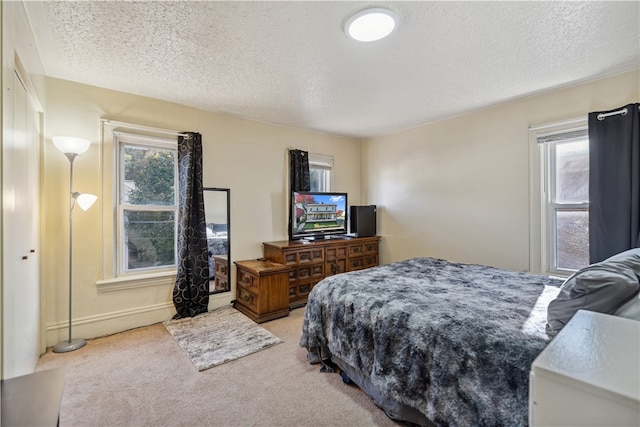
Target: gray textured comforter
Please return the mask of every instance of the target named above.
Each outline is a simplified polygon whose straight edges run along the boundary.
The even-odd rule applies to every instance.
[[[549,301],[555,297],[563,281],[543,276],[502,270],[485,266],[457,263],[431,258],[417,258],[365,270],[328,277],[315,286],[308,299],[300,344],[308,350],[309,361],[314,364],[332,357],[345,362],[370,382],[382,396],[418,410],[436,425],[469,426],[514,426],[527,424],[529,371],[531,363],[550,340],[545,334],[546,308]]]

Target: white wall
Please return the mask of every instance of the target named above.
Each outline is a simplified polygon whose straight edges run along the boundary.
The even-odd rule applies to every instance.
[[[367,203],[378,205],[378,233],[383,236],[381,243],[381,263],[387,263],[417,256],[433,256],[458,261],[484,264],[521,271],[529,271],[529,126],[586,116],[590,111],[607,110],[640,100],[639,71],[612,77],[509,102],[462,116],[429,124],[402,132],[370,139],[362,147],[363,197]]]
[[[29,188],[36,189],[36,194],[29,194],[28,203],[20,207],[17,201],[25,199],[24,191],[15,191],[25,188],[7,166],[24,167],[27,148],[24,141],[29,141],[29,146],[38,151],[41,138],[37,131],[40,124],[38,108],[44,97],[44,83],[43,70],[22,2],[3,1],[0,5],[2,13],[2,89],[0,96],[2,100],[2,170],[10,179],[2,182],[2,226],[0,230],[9,228],[9,233],[2,232],[2,259],[0,291],[3,300],[0,306],[4,306],[0,318],[1,342],[11,342],[10,348],[2,348],[0,363],[5,369],[2,373],[2,378],[28,373],[35,365],[38,353],[44,346],[39,333],[42,326],[42,305],[45,295],[40,288],[38,261],[40,249],[37,230],[39,218],[29,221],[28,207],[38,200],[37,186],[40,180],[38,159],[32,159],[35,171],[27,173],[29,177],[35,180]],[[30,278],[24,276],[9,264],[28,270]],[[16,76],[16,71],[19,67],[26,93]],[[29,121],[25,122],[25,105],[29,111]],[[31,240],[26,234],[35,231],[35,239]],[[23,234],[16,230],[16,224],[22,227]],[[24,256],[28,256],[28,260],[18,261]],[[36,250],[31,254],[30,249]]]
[[[44,153],[44,195],[43,213],[46,223],[47,243],[43,257],[48,295],[46,307],[47,343],[51,345],[59,342],[65,330],[66,313],[68,214],[68,160],[51,144],[51,136],[64,134],[86,138],[92,142],[91,148],[74,162],[74,190],[97,194],[99,198],[96,206],[86,212],[74,210],[74,336],[89,338],[170,319],[174,312],[171,297],[175,276],[163,279],[159,283],[134,289],[103,291],[96,286],[96,281],[110,278],[111,272],[103,267],[102,261],[109,248],[102,245],[103,234],[102,221],[109,221],[111,206],[108,194],[103,193],[100,122],[102,118],[179,131],[194,131],[202,133],[204,161],[204,186],[231,189],[232,260],[259,258],[262,254],[261,242],[287,239],[286,194],[287,148],[295,148],[335,156],[335,190],[349,192],[351,203],[358,205],[360,192],[360,141],[308,132],[217,114],[147,98],[50,78],[46,80],[47,94]],[[219,294],[211,298],[210,308],[226,304],[236,296],[234,287],[231,293]],[[111,152],[108,148],[103,155],[109,156]]]

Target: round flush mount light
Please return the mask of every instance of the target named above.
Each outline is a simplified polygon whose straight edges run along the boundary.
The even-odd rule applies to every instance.
[[[345,27],[345,32],[354,39],[365,42],[379,40],[389,35],[395,27],[396,23],[396,15],[390,10],[379,8],[371,8],[358,12],[347,21]]]

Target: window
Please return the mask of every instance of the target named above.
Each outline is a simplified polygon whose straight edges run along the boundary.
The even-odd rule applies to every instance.
[[[538,135],[537,140],[541,146],[545,181],[542,197],[544,231],[543,235],[545,262],[548,271],[552,273],[569,274],[589,264],[589,236],[588,232],[589,216],[589,147],[587,129],[582,128]]]
[[[117,234],[116,254],[118,274],[137,272],[147,272],[176,267],[177,207],[177,141],[118,132],[114,133],[117,150]]]
[[[333,161],[333,157],[316,154],[310,154],[309,157],[310,183],[310,190],[312,191],[331,192]]]

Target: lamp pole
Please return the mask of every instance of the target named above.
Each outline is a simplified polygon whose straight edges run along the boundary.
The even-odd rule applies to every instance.
[[[74,161],[78,154],[72,153],[65,153],[65,156],[70,160],[70,170],[69,193],[70,197],[69,214],[69,281],[68,286],[69,290],[68,309],[69,313],[68,318],[68,341],[64,341],[54,346],[53,351],[59,353],[74,351],[86,345],[86,340],[81,338],[72,339],[72,281],[73,272],[72,268],[73,264],[73,226],[72,215],[75,204],[75,199],[73,189],[73,169]]]

